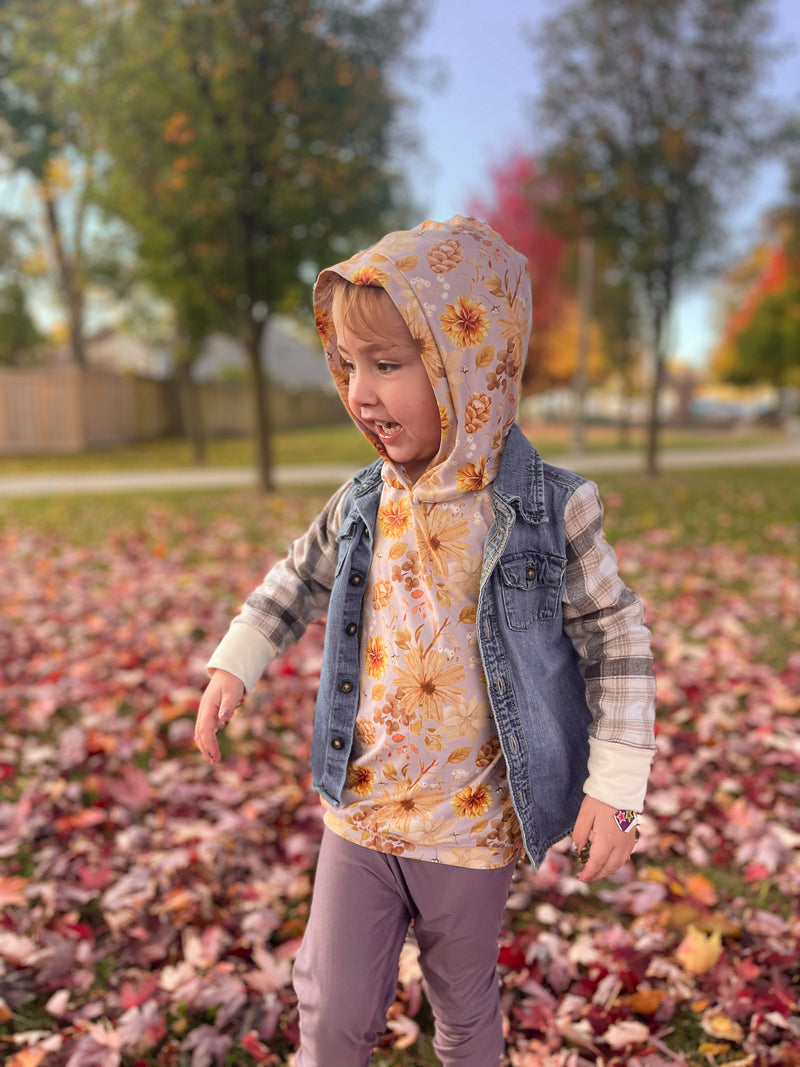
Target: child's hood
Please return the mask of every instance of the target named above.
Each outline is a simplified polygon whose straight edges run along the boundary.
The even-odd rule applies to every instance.
[[[531,320],[531,293],[526,260],[486,224],[476,219],[457,216],[443,223],[427,221],[412,230],[389,233],[374,245],[319,274],[314,294],[316,323],[340,397],[354,421],[385,459],[380,443],[351,412],[347,400],[347,380],[341,366],[330,311],[330,280],[335,273],[356,284],[380,286],[389,294],[417,343],[440,409],[442,436],[439,452],[415,488],[416,498],[439,501],[486,486],[494,479],[506,435],[516,417],[521,376],[528,345]]]

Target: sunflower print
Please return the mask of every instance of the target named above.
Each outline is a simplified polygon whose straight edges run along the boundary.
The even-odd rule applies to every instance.
[[[489,320],[483,305],[466,296],[459,296],[453,304],[448,305],[440,319],[441,325],[448,339],[461,350],[475,347],[481,344],[489,332]]]
[[[376,821],[382,825],[387,825],[396,831],[407,834],[414,823],[430,819],[440,808],[445,798],[441,788],[425,786],[419,781],[409,784],[399,783],[387,792],[374,798],[372,806]]]
[[[385,640],[381,635],[376,635],[369,638],[367,642],[365,655],[366,665],[366,671],[370,679],[378,682],[383,676],[389,663],[389,655]]]
[[[470,463],[458,469],[456,477],[459,488],[466,492],[481,490],[487,483],[487,459],[483,455],[478,461]]]
[[[430,507],[420,518],[419,531],[420,564],[444,576],[448,575],[449,565],[456,561],[469,551],[469,526],[468,521],[455,519],[452,513],[440,507]]]
[[[350,279],[353,284],[364,286],[387,288],[389,281],[389,276],[383,271],[372,265],[366,265],[357,270]]]
[[[375,784],[376,774],[374,770],[368,767],[355,764],[349,764],[347,770],[347,787],[360,797],[367,797],[373,792]]]
[[[381,532],[385,537],[395,540],[402,538],[408,531],[411,525],[411,503],[406,497],[396,501],[389,501],[379,508],[378,521]]]
[[[403,667],[394,673],[399,703],[408,714],[416,713],[419,718],[442,722],[444,715],[445,707],[461,698],[466,691],[456,683],[464,681],[464,670],[462,666],[449,664],[443,652],[432,648],[425,650],[414,648],[407,654]]]
[[[456,794],[451,803],[458,817],[479,818],[485,814],[490,808],[492,796],[490,787],[484,782],[474,787],[468,786]]]

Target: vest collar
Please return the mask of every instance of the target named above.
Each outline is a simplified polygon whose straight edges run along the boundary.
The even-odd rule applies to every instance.
[[[545,506],[543,461],[541,456],[524,435],[518,425],[514,424],[510,429],[505,444],[494,485],[494,495],[509,505],[513,505],[525,521],[532,524],[548,522]]]

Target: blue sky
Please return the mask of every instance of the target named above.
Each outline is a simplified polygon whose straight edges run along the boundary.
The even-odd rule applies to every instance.
[[[536,151],[531,99],[538,90],[534,56],[522,27],[534,28],[559,7],[559,0],[440,0],[432,4],[428,24],[413,50],[427,77],[437,68],[446,76],[443,85],[414,93],[415,109],[411,117],[421,142],[422,158],[415,161],[410,177],[416,201],[426,216],[441,219],[466,211],[473,201],[487,192],[489,170],[516,149]],[[715,341],[712,281],[698,283],[679,299],[674,325],[674,355],[698,366],[704,363]],[[759,166],[745,196],[733,205],[728,222],[731,256],[744,252],[758,240],[763,213],[782,198],[784,170],[775,163]],[[800,109],[800,2],[796,0],[772,0],[773,36],[786,52],[773,66],[767,90]]]

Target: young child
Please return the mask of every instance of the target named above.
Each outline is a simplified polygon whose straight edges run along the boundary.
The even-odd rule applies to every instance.
[[[311,757],[314,783],[327,810],[312,907],[293,975],[301,1019],[298,1067],[363,1067],[382,1033],[396,986],[398,955],[412,919],[436,1030],[434,1047],[444,1066],[491,1067],[504,1054],[496,965],[501,918],[515,865],[524,850],[537,867],[550,846],[572,832],[574,849],[592,842],[582,881],[609,876],[628,860],[635,841],[631,826],[642,807],[654,745],[654,686],[650,640],[639,601],[618,576],[615,555],[603,537],[602,510],[595,485],[574,474],[545,464],[515,423],[521,373],[530,334],[531,300],[526,261],[485,224],[461,216],[386,236],[372,247],[321,273],[315,288],[316,322],[342,402],[381,457],[336,492],[309,528],[250,596],[209,662],[211,679],[200,704],[195,735],[198,748],[212,765],[220,759],[216,735],[274,657],[300,638],[308,622],[328,613]]]

